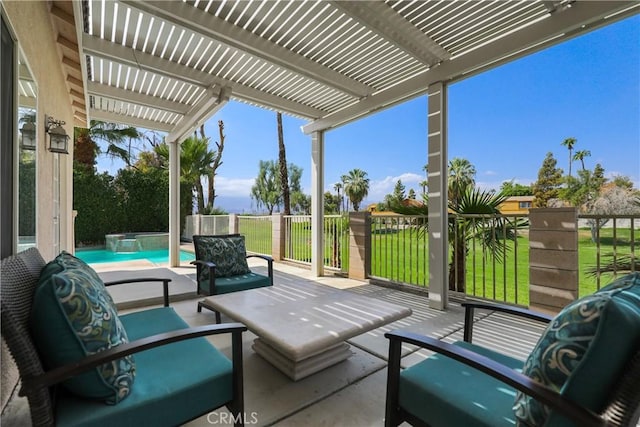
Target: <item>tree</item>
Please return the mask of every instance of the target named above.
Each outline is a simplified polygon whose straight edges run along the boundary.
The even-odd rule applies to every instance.
[[[592,171],[588,170],[580,170],[575,178],[570,176],[565,177],[565,187],[560,189],[558,193],[560,198],[579,208],[581,212],[586,212],[588,209],[587,204],[593,201],[598,196],[600,187],[598,181],[594,179]]]
[[[451,261],[449,265],[448,284],[450,290],[464,292],[466,288],[466,254],[468,250],[468,242],[476,238],[482,239],[491,251],[492,256],[500,259],[501,255],[500,248],[496,243],[496,236],[485,231],[494,228],[498,230],[507,229],[507,234],[501,238],[512,238],[513,234],[509,231],[509,226],[503,225],[501,218],[493,216],[499,214],[499,207],[506,199],[505,195],[475,188],[474,176],[475,168],[467,159],[457,158],[449,162],[448,176],[453,178],[448,181],[448,194],[454,196],[448,199],[448,210],[457,215],[449,221],[448,232],[448,240],[451,246]],[[397,205],[392,208],[396,212],[409,215],[428,215],[428,202],[421,206],[407,206]],[[474,218],[473,222],[464,216],[471,214],[481,214],[490,215],[486,218]],[[428,227],[428,223],[422,223],[417,226],[424,230]]]
[[[75,147],[79,152],[75,159],[77,162],[93,169],[96,157],[103,153],[111,157],[118,158],[124,161],[127,166],[130,166],[134,160],[132,154],[132,142],[138,140],[142,135],[135,127],[127,126],[95,120],[90,120],[90,128],[75,128],[74,133]],[[106,150],[101,149],[98,141],[104,142],[107,146]]]
[[[533,194],[535,198],[533,202],[534,207],[547,207],[550,200],[558,197],[558,193],[562,182],[562,169],[556,167],[557,162],[552,153],[548,152],[538,173],[538,179],[532,186]]]
[[[337,213],[341,213],[342,209],[342,199],[340,191],[342,190],[343,186],[341,182],[338,182],[334,184],[334,190],[336,191],[338,200],[339,200]]]
[[[427,194],[428,182],[428,164],[423,165],[423,169],[425,173],[425,178],[424,180],[419,182],[420,187],[421,186],[423,197]]]
[[[464,195],[467,189],[475,186],[475,180],[476,168],[466,159],[456,157],[449,161],[448,176],[448,198],[455,203],[458,199]]]
[[[326,214],[333,214],[338,212],[341,201],[339,197],[332,194],[327,190],[324,194],[324,210]]]
[[[282,191],[282,199],[284,207],[284,215],[291,215],[290,191],[289,186],[286,156],[286,152],[283,135],[282,124],[282,114],[277,111],[277,130],[278,136],[279,158],[280,183]]]
[[[571,137],[570,138],[566,138],[562,143],[561,145],[566,147],[569,151],[569,174],[567,175],[571,176],[572,174],[573,149],[577,141],[575,138]]]
[[[598,197],[589,207],[589,214],[606,216],[615,215],[633,215],[640,214],[640,195],[629,188],[619,186],[614,183],[609,184],[603,189]],[[591,230],[591,237],[594,243],[597,239],[597,231],[608,222],[608,219],[597,219],[591,218],[587,220]]]
[[[632,181],[631,180],[628,176],[619,175],[615,175],[612,180],[614,184],[618,187],[630,190],[632,190],[634,186]]]
[[[409,199],[415,200],[416,198],[416,193],[414,189],[412,187],[409,191],[408,196]]]
[[[607,181],[607,180],[604,175],[604,168],[598,163],[597,163],[594,168],[593,177],[594,184],[599,190]],[[617,186],[620,183],[616,183]],[[614,181],[615,183],[615,178]]]
[[[204,191],[201,178],[210,174],[211,170],[211,163],[215,160],[216,153],[208,149],[208,139],[200,138],[196,136],[191,136],[183,141],[180,145],[180,157],[181,181],[191,186],[197,197],[197,213],[201,214],[205,212]],[[169,161],[169,145],[165,142],[154,148],[156,154],[160,160],[160,164],[164,167],[168,167]]]
[[[591,156],[591,152],[588,150],[577,150],[573,156],[573,160],[575,161],[579,161],[581,162],[582,170],[584,171],[585,169],[584,158],[589,157]]]
[[[251,189],[251,198],[256,201],[257,208],[265,207],[271,216],[275,207],[278,206],[281,200],[280,185],[280,176],[278,166],[274,160],[264,161],[259,161],[259,172],[254,184]]]
[[[366,172],[357,168],[350,171],[348,174],[343,176],[345,194],[351,202],[355,211],[359,211],[360,204],[364,198],[368,195],[370,181]]]
[[[396,182],[396,183],[394,187],[393,198],[399,201],[403,201],[406,197],[405,192],[405,188],[406,188],[400,179]]]
[[[208,180],[208,192],[207,205],[205,211],[210,214],[215,210],[214,205],[216,196],[215,191],[215,177],[217,174],[217,170],[222,164],[222,155],[224,148],[225,139],[224,130],[224,124],[222,120],[218,120],[219,137],[219,141],[215,141],[216,149],[213,153],[213,158],[209,168],[207,176]],[[208,140],[204,134],[204,124],[201,128],[201,138]]]
[[[290,194],[290,198],[291,210],[296,213],[305,214],[310,214],[311,200],[310,196],[303,193],[301,185],[301,180],[303,169],[295,164],[291,163],[287,165],[288,173],[287,171],[288,179],[288,186]]]
[[[524,185],[516,183],[512,180],[510,181],[505,181],[501,184],[500,188],[500,192],[504,195],[508,197],[515,196],[529,196],[533,195],[533,192],[531,186]]]

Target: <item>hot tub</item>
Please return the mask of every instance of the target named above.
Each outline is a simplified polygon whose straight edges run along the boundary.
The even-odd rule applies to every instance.
[[[121,234],[110,234],[105,236],[106,245],[106,249],[113,252],[137,252],[147,250],[167,249],[169,245],[169,233],[123,233]]]

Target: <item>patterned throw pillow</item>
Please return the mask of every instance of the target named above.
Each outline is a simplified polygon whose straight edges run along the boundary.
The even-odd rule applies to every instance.
[[[640,337],[640,274],[636,273],[620,279],[594,294],[582,298],[568,305],[552,320],[525,362],[522,372],[537,382],[550,388],[593,410],[601,403],[607,392],[635,349],[634,344]],[[514,409],[519,426],[536,426],[545,425],[551,415],[549,408],[523,393],[517,393]],[[622,338],[616,334],[623,329],[626,335]]]
[[[92,268],[79,259],[64,251],[43,269],[38,286],[35,292],[31,320],[31,326],[35,342],[47,368],[53,368],[79,360],[87,356],[128,342],[127,334],[118,316],[115,306],[102,281]],[[117,403],[130,394],[135,375],[135,365],[132,355],[100,366],[64,382],[64,386],[73,393],[83,397],[99,399],[111,404]]]
[[[250,273],[246,258],[246,253],[245,240],[244,236],[219,237],[199,236],[197,258],[201,260],[213,262],[216,265],[215,272],[216,277],[231,277]],[[203,269],[200,280],[208,280],[209,276],[209,269]]]

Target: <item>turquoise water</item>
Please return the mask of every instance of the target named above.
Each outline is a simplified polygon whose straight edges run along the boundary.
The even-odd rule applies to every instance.
[[[101,249],[99,250],[77,250],[75,255],[87,263],[100,263],[115,262],[137,260],[148,260],[153,263],[159,264],[168,262],[168,249],[150,250],[137,252],[125,253],[122,252],[118,253],[106,250],[107,249]],[[195,259],[194,254],[184,251],[180,251],[180,261],[190,261]]]

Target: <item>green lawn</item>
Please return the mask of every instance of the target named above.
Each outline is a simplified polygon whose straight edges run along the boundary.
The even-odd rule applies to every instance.
[[[524,305],[529,304],[529,241],[526,233],[520,233],[516,241],[507,241],[502,253],[503,263],[487,255],[479,239],[470,242],[466,265],[466,286],[467,294],[489,299]],[[400,228],[393,226],[389,228],[377,228],[372,235],[371,262],[371,276],[419,286],[428,286],[428,244],[426,234],[414,227]],[[588,269],[596,266],[598,247],[591,240],[590,230],[579,229],[579,295],[586,295],[605,285],[613,279],[612,274],[604,273],[600,279],[600,287],[596,277],[588,274]],[[271,222],[241,218],[240,231],[246,235],[247,251],[271,254]],[[285,250],[285,258],[305,262],[311,262],[311,230],[309,220],[291,223],[292,236]],[[325,233],[325,266],[339,268],[343,271],[348,271],[349,236],[347,232],[335,232],[330,230]],[[605,228],[600,231],[600,256],[604,263],[604,255],[614,253],[618,255],[631,253],[631,229],[617,229],[615,239],[612,229]]]
[[[528,285],[529,281],[529,239],[523,235],[515,241],[508,241],[502,253],[504,263],[486,255],[481,242],[477,240],[471,242],[466,262],[466,286],[467,294],[492,299],[525,305],[529,303]],[[372,260],[371,271],[373,276],[384,278],[397,282],[426,286],[428,282],[428,244],[424,235],[412,229],[394,230],[372,234]],[[591,241],[590,230],[579,230],[578,256],[579,260],[579,291],[581,296],[594,292],[598,287],[597,278],[588,274],[587,270],[596,265],[597,245]],[[615,242],[617,255],[630,254],[630,229],[618,229]],[[600,237],[600,256],[614,252],[613,229],[602,229]],[[600,288],[613,279],[612,274],[604,273],[600,280]]]

